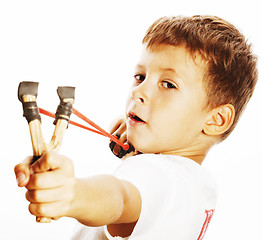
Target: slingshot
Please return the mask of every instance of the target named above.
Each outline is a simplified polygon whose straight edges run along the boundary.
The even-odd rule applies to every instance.
[[[82,128],[96,133],[110,138],[112,142],[110,143],[116,143],[121,146],[121,157],[126,154],[134,150],[133,146],[130,144],[124,144],[118,140],[119,136],[114,136],[108,133],[85,116],[75,109],[73,107],[75,91],[75,87],[58,87],[57,92],[60,99],[60,103],[55,114],[41,108],[38,108],[36,101],[38,93],[38,82],[29,82],[25,81],[20,83],[18,89],[18,99],[22,102],[23,110],[23,115],[26,119],[28,123],[29,127],[33,151],[33,158],[31,164],[38,160],[44,152],[51,149],[57,151],[58,151],[61,145],[65,130],[67,129],[69,123]],[[41,128],[41,120],[40,113],[44,114],[55,119],[54,123],[55,127],[53,135],[49,144],[46,144],[44,140]],[[96,129],[90,128],[70,120],[70,117],[72,113],[74,114]],[[51,222],[51,218],[43,217],[36,217],[36,222],[47,223]],[[112,144],[111,145],[112,150]]]
[[[33,149],[33,158],[31,164],[33,164],[46,150],[51,149],[56,151],[60,148],[65,131],[68,126],[69,119],[72,112],[72,108],[74,101],[74,97],[75,87],[58,87],[57,92],[60,99],[60,103],[58,106],[55,117],[56,119],[54,123],[55,127],[54,132],[49,145],[45,144],[41,128],[41,117],[40,117],[36,101],[37,96],[38,92],[38,83],[34,82],[20,82],[18,89],[18,97],[21,102],[23,106],[24,116],[27,120],[29,127],[31,138],[32,145]],[[41,217],[37,217],[36,220],[37,222],[48,223],[51,221],[51,218]]]

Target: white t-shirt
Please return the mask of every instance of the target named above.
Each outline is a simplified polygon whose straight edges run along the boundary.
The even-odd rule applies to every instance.
[[[210,174],[201,166],[192,160],[179,156],[155,154],[142,154],[126,159],[117,170],[114,175],[120,179],[127,180],[137,187],[141,195],[142,201],[142,207],[140,217],[130,237],[125,239],[132,240],[157,240],[161,239],[192,240],[199,240],[203,239],[206,229],[214,211],[217,197],[216,189],[216,185]],[[119,237],[112,237],[108,232],[106,226],[96,228],[88,227],[79,224],[79,228],[72,239],[75,240],[94,240],[123,239]]]

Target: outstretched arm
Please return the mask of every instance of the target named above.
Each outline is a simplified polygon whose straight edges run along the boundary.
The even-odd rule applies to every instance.
[[[141,199],[138,190],[129,182],[121,180],[109,175],[100,175],[89,178],[77,180],[76,189],[76,196],[71,209],[69,216],[73,217],[82,223],[89,226],[99,226],[112,224],[129,223],[136,222],[139,218],[141,206]]]
[[[54,219],[57,219],[63,216],[72,217],[84,224],[90,226],[97,226],[126,223],[132,223],[137,221],[140,215],[141,205],[141,200],[140,193],[133,184],[110,175],[100,175],[84,179],[77,179],[74,175],[73,164],[71,160],[55,152],[47,152],[37,161],[33,165],[29,166],[30,158],[26,159],[23,163],[19,164],[15,167],[15,171],[20,188],[24,186],[28,189],[26,195],[26,199],[30,202],[29,209],[32,214],[38,216],[50,217]]]

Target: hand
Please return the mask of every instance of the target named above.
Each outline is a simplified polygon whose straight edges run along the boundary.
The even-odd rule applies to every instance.
[[[122,143],[126,143],[128,142],[127,140],[126,123],[125,118],[121,117],[122,118],[117,119],[112,125],[110,132],[110,134],[112,134],[118,138]],[[118,157],[123,159],[133,155],[137,154],[133,146],[129,143],[129,148],[127,151],[123,150],[123,148],[114,142],[112,140],[109,145],[110,148],[113,153]]]
[[[57,219],[63,216],[68,216],[71,208],[75,193],[75,181],[73,164],[71,160],[55,152],[45,152],[34,164],[30,165],[32,157],[29,157],[15,167],[15,172],[18,184],[18,186],[27,188],[26,199],[30,202],[29,207],[30,213],[36,216],[46,217],[50,217],[53,219]]]

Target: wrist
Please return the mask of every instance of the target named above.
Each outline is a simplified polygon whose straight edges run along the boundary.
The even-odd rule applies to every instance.
[[[67,216],[74,218],[81,223],[88,226],[98,226],[107,225],[112,223],[118,220],[122,213],[123,208],[124,204],[124,199],[119,188],[119,184],[117,179],[111,176],[107,175],[99,175],[101,176],[96,176],[85,179],[76,179],[74,189],[74,197],[73,197],[70,209],[68,212]]]
[[[67,211],[66,217],[69,217],[77,219],[79,214],[80,211],[81,213],[81,206],[79,204],[79,196],[80,198],[79,190],[80,180],[76,178],[75,178],[72,185],[72,191],[71,200],[69,206],[68,213]]]

